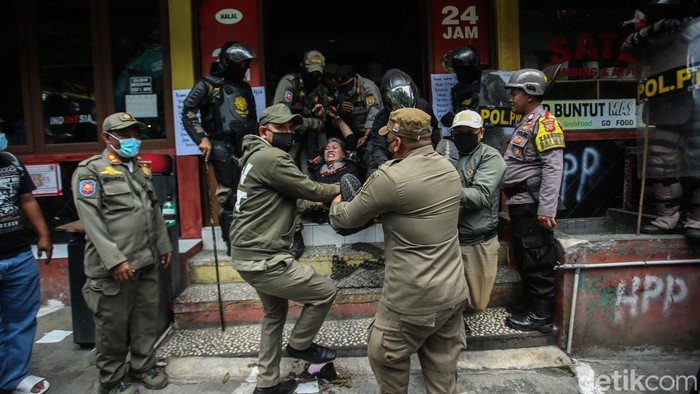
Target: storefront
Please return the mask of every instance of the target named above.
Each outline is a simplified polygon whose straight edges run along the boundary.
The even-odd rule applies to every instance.
[[[635,2],[593,3],[580,10],[558,10],[550,2],[506,0],[357,1],[342,8],[320,1],[278,3],[264,0],[127,0],[111,1],[89,0],[20,0],[0,4],[0,19],[6,28],[0,45],[5,55],[0,74],[4,93],[0,98],[0,118],[5,120],[11,151],[19,155],[26,164],[54,164],[61,170],[55,194],[39,198],[50,228],[76,220],[69,179],[79,161],[101,151],[100,127],[105,115],[125,109],[150,126],[141,146],[145,154],[170,156],[175,165],[169,174],[176,177],[181,238],[200,238],[206,210],[200,161],[180,129],[177,103],[200,75],[207,72],[219,46],[227,40],[245,41],[259,53],[251,68],[250,83],[259,90],[268,105],[278,79],[284,74],[297,71],[303,52],[315,48],[325,53],[328,63],[352,64],[361,75],[378,81],[386,69],[397,67],[410,73],[427,98],[435,93],[431,75],[446,73],[439,60],[446,51],[463,44],[475,45],[488,68],[506,70],[562,64],[559,80],[548,100],[552,113],[565,120],[567,151],[563,199],[568,209],[561,213],[567,217],[599,216],[606,207],[623,205],[625,149],[636,144],[634,102],[637,73],[633,59],[619,51],[620,43],[642,22],[635,22]]]

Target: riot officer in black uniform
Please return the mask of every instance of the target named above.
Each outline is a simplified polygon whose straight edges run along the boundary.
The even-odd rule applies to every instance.
[[[200,79],[191,90],[184,102],[182,118],[186,131],[199,147],[206,161],[211,160],[218,185],[216,194],[221,208],[219,220],[222,230],[222,236],[230,252],[229,231],[240,173],[237,159],[241,154],[241,141],[246,134],[257,134],[257,119],[255,103],[251,87],[243,80],[251,62],[256,56],[254,52],[248,45],[238,42],[228,42],[221,48],[218,61],[212,65],[211,74]],[[197,111],[201,116],[201,124],[197,116]]]
[[[648,73],[640,86],[640,103],[645,124],[654,126],[649,135],[646,176],[652,184],[657,216],[653,221],[640,229],[642,233],[655,234],[684,233],[687,239],[694,242],[700,242],[700,89],[691,87],[700,57],[700,0],[652,0],[649,6],[649,25],[627,37],[621,48],[635,55]],[[687,210],[682,210],[684,190],[691,200]],[[650,89],[656,83],[670,87],[670,89]]]
[[[369,172],[373,171],[382,164],[390,159],[387,140],[385,137],[378,134],[378,130],[382,127],[386,126],[391,112],[401,108],[417,108],[425,112],[431,116],[431,123],[433,130],[431,137],[434,148],[441,139],[441,129],[439,128],[437,119],[429,103],[418,94],[418,89],[416,85],[409,75],[399,69],[394,68],[386,71],[383,76],[380,85],[380,91],[384,107],[377,115],[374,121],[367,146],[370,164]]]
[[[476,110],[478,105],[478,98],[480,87],[481,72],[483,67],[477,49],[469,45],[463,45],[452,50],[443,56],[442,61],[443,67],[447,70],[455,73],[457,77],[458,83],[451,89],[452,111],[447,113],[440,118],[440,123],[446,127],[451,127],[455,114],[466,109]]]

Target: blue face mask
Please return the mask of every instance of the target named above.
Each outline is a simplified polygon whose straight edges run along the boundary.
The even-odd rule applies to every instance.
[[[0,133],[0,151],[4,151],[7,148],[8,144],[8,140],[5,134],[6,133]]]
[[[135,138],[128,138],[120,139],[111,134],[110,135],[115,138],[119,139],[120,145],[120,149],[115,150],[118,155],[125,158],[131,158],[137,155],[139,152],[141,141]],[[115,148],[110,144],[113,150]]]

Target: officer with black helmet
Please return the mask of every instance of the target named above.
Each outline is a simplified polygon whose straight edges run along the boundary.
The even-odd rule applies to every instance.
[[[440,119],[440,123],[446,127],[451,127],[455,114],[461,111],[468,109],[476,110],[478,103],[478,97],[480,86],[481,73],[483,68],[477,49],[470,45],[463,45],[452,50],[444,55],[442,59],[442,64],[445,69],[456,74],[458,82],[451,90],[452,107],[452,111],[447,113]]]
[[[523,69],[513,73],[505,87],[510,90],[510,102],[512,113],[523,115],[512,134],[504,155],[506,170],[503,182],[503,191],[506,195],[517,265],[522,278],[526,303],[511,304],[508,309],[511,314],[505,321],[510,328],[526,331],[551,332],[553,328],[552,313],[555,288],[554,268],[555,264],[553,230],[556,226],[556,219],[564,162],[564,133],[558,120],[541,106],[542,97],[547,90],[547,77],[541,71],[534,69]]]
[[[240,170],[237,159],[241,154],[241,142],[244,136],[257,133],[257,119],[255,102],[251,87],[244,79],[251,62],[256,58],[254,51],[246,44],[234,41],[226,43],[219,52],[219,59],[211,66],[211,74],[198,80],[184,101],[182,116],[184,127],[189,135],[198,146],[206,162],[211,160],[218,185],[216,193],[221,209],[219,220],[222,230],[222,236],[230,252],[230,243],[228,237],[232,212],[236,197],[235,192],[239,179]],[[196,116],[199,111],[202,121]]]
[[[432,129],[431,140],[434,148],[441,139],[441,133],[437,119],[429,103],[419,95],[417,86],[408,74],[397,68],[386,70],[380,84],[380,91],[384,107],[377,115],[374,121],[367,146],[367,151],[369,159],[369,172],[373,171],[386,161],[390,160],[386,138],[378,134],[378,130],[386,125],[391,112],[403,108],[419,108],[431,116],[431,123]]]
[[[649,127],[648,133],[647,170],[645,175],[652,185],[657,217],[640,229],[643,234],[658,234],[683,233],[689,241],[700,242],[700,90],[690,86],[697,77],[697,60],[700,55],[700,2],[696,0],[655,0],[650,2],[648,26],[628,36],[621,49],[632,53],[647,72],[638,89],[641,93],[639,99],[644,119],[644,128]],[[690,203],[687,209],[683,209],[683,193],[689,194]],[[669,86],[671,89],[651,89],[655,84]]]

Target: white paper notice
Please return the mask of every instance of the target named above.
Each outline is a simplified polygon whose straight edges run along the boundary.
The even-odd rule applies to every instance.
[[[256,114],[258,121],[260,118],[260,116],[266,107],[265,104],[265,86],[258,86],[256,87],[252,87],[254,98],[256,105]]]
[[[317,381],[308,381],[310,382],[300,383],[296,389],[296,393],[301,394],[301,393],[310,394],[319,393],[319,386]]]
[[[451,93],[451,88],[457,84],[456,74],[431,74],[432,107],[437,119],[440,120],[443,115],[452,110]],[[449,128],[449,126],[441,125],[443,128],[443,136],[447,136],[451,135]]]
[[[200,155],[201,153],[197,146],[187,133],[182,122],[182,113],[184,101],[191,89],[180,89],[178,90],[173,90],[173,108],[175,131],[176,153],[177,156],[193,155]]]
[[[131,114],[138,119],[139,118],[154,118],[158,116],[157,109],[157,94],[140,94],[138,95],[125,95],[126,112]]]
[[[68,336],[72,334],[72,331],[60,330],[54,330],[42,336],[43,337],[36,341],[36,343],[56,343],[60,342]]]

